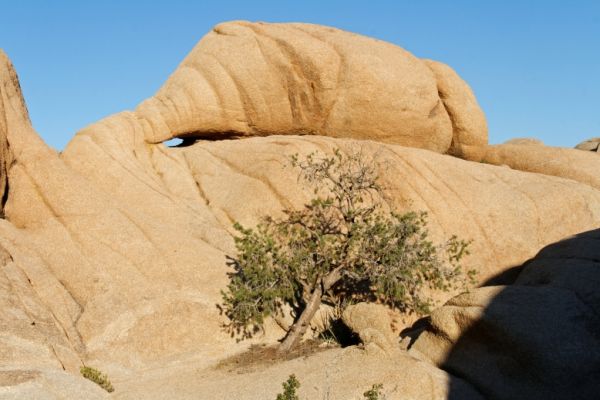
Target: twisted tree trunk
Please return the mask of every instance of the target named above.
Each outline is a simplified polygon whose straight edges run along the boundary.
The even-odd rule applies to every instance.
[[[291,327],[287,335],[278,348],[278,352],[283,353],[288,352],[296,346],[301,340],[312,319],[320,306],[323,293],[322,285],[317,285],[317,288],[313,291],[305,308]]]

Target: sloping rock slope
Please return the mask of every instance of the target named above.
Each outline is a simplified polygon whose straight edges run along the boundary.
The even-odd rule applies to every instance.
[[[74,375],[83,361],[99,366],[124,387],[157,368],[185,366],[201,371],[249,345],[237,342],[220,329],[223,319],[216,306],[227,280],[226,256],[233,254],[232,222],[254,225],[262,214],[279,214],[282,208],[300,206],[312,193],[297,181],[297,173],[287,165],[289,154],[360,150],[376,159],[393,208],[427,210],[434,239],[454,234],[474,241],[467,264],[478,269],[482,281],[531,258],[541,247],[572,234],[595,228],[600,224],[600,191],[591,184],[462,160],[442,153],[478,158],[486,148],[485,120],[468,86],[444,64],[419,60],[398,47],[333,29],[310,25],[254,24],[238,22],[219,25],[199,43],[157,95],[141,104],[135,111],[118,113],[80,131],[61,155],[44,144],[31,127],[15,73],[6,56],[0,52],[0,172],[4,219],[0,220],[1,271],[0,276],[0,383],[0,394],[14,395],[35,389],[50,399],[62,380],[68,379],[90,398],[104,395]],[[446,398],[452,376],[430,365],[421,363],[432,383],[421,398]],[[365,362],[362,357],[326,352],[323,358],[348,361],[335,364],[339,385],[352,378]],[[380,377],[386,386],[410,387],[411,380],[402,381],[399,370]],[[201,139],[188,147],[168,148],[159,142],[174,137]],[[337,399],[361,394],[372,379],[358,380]],[[254,341],[271,344],[283,333],[274,327]],[[268,382],[265,387],[275,387],[267,372],[239,382]],[[396,364],[411,368],[420,361],[404,355]],[[322,388],[327,378],[313,374],[312,386]],[[235,398],[259,398],[249,389]],[[478,395],[466,383],[462,391],[477,399]],[[246,136],[238,140],[205,140]]]
[[[584,183],[600,190],[600,157],[594,152],[583,152],[577,149],[561,148],[546,146],[539,144],[522,144],[506,143],[499,145],[489,146],[482,152],[483,156],[479,161],[495,165],[506,165],[513,169],[530,172],[566,178]]]

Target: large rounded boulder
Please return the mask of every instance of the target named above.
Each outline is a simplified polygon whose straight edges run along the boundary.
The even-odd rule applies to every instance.
[[[462,151],[462,147],[476,148],[487,144],[487,128],[484,116],[467,84],[449,67],[439,63],[421,60],[396,45],[332,28],[309,24],[273,24],[238,21],[219,24],[200,41],[157,94],[140,105],[135,114],[145,122],[144,131],[147,142],[158,143],[174,137],[221,138],[236,136],[261,136],[281,134],[310,135],[364,139],[429,149],[441,153],[451,150]]]

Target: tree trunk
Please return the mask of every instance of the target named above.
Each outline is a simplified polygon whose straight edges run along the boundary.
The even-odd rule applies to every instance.
[[[304,334],[316,312],[320,306],[323,293],[322,286],[319,284],[312,294],[305,308],[298,319],[294,322],[285,338],[278,348],[278,352],[283,353],[288,352],[298,344],[304,335]]]

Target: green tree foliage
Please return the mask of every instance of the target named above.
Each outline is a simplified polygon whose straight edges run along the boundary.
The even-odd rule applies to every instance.
[[[298,394],[297,396],[296,391],[300,386],[300,383],[293,374],[289,376],[287,381],[282,384],[283,388],[283,393],[277,394],[276,400],[299,400]]]
[[[465,272],[459,262],[468,252],[468,243],[452,235],[444,244],[436,245],[428,239],[427,213],[399,213],[390,209],[384,199],[384,192],[378,181],[375,162],[358,153],[345,155],[337,149],[332,157],[314,153],[302,159],[297,156],[291,157],[291,164],[299,170],[299,179],[313,186],[315,197],[300,210],[284,210],[286,217],[277,219],[267,216],[253,229],[234,224],[240,235],[235,238],[237,257],[232,260],[235,268],[227,290],[223,292],[223,309],[231,322],[229,329],[247,338],[263,326],[265,318],[282,312],[284,304],[291,305],[296,320],[279,348],[287,352],[298,343],[321,303],[337,306],[347,301],[378,301],[404,312],[427,313],[432,304],[428,289],[447,291],[465,287],[472,276],[472,271]]]

